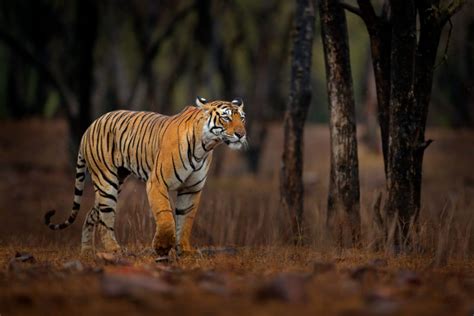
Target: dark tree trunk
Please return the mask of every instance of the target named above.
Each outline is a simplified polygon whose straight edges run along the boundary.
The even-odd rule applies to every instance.
[[[388,197],[385,207],[390,220],[396,220],[397,226],[394,244],[396,251],[408,240],[410,222],[416,222],[420,210],[423,154],[431,140],[425,140],[425,129],[431,94],[436,55],[442,29],[452,16],[459,11],[466,1],[462,0],[454,0],[442,7],[439,0],[429,0],[391,1],[391,17],[388,21],[386,6],[381,17],[377,17],[369,1],[358,0],[360,10],[345,3],[345,8],[356,14],[360,15],[366,24],[370,36],[379,107],[382,142],[388,144],[384,155]],[[420,22],[419,41],[416,40],[416,13],[418,13]],[[386,133],[388,142],[384,141]]]
[[[414,190],[413,194],[414,214],[416,219],[419,214],[421,199],[422,169],[424,151],[431,142],[431,140],[425,140],[425,130],[428,112],[431,96],[433,77],[436,59],[437,51],[439,44],[443,25],[436,19],[431,16],[431,11],[432,5],[439,6],[439,1],[432,1],[418,0],[416,3],[419,14],[420,26],[420,31],[419,40],[416,52],[415,81],[415,99],[416,97],[415,117],[417,128],[415,135],[414,162]]]
[[[331,159],[327,217],[329,227],[341,245],[351,245],[353,241],[358,239],[360,232],[359,197],[360,198],[355,113],[355,104],[354,100],[345,12],[337,0],[320,0],[319,6],[321,21],[321,29],[326,68],[327,88],[329,102],[330,122]]]
[[[385,3],[382,10],[382,14],[380,17],[376,16],[372,7],[368,1],[364,0],[358,0],[362,16],[366,24],[370,39],[370,43],[372,58],[372,62],[376,85],[377,103],[378,101],[377,113],[380,129],[385,175],[387,175],[388,142],[389,138],[388,136],[390,91],[390,62],[391,40],[391,25],[388,19],[388,3]]]
[[[290,93],[284,120],[284,146],[283,150],[280,189],[281,201],[283,210],[289,214],[291,218],[291,228],[295,242],[301,242],[303,233],[302,228],[303,204],[303,189],[302,174],[303,160],[302,156],[303,150],[303,129],[311,99],[311,69],[312,47],[314,32],[314,4],[312,0],[296,0],[296,11],[294,23],[294,29],[293,48],[291,56],[291,78]]]
[[[391,78],[389,137],[387,185],[388,191],[387,211],[391,218],[397,216],[403,236],[407,236],[409,224],[414,208],[413,198],[415,173],[414,166],[414,143],[417,126],[413,111],[416,102],[414,94],[414,76],[416,44],[416,13],[414,1],[395,1],[391,1],[392,13]],[[400,236],[396,235],[396,243]]]

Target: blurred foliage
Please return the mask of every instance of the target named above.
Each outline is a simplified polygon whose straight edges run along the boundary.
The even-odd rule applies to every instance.
[[[294,2],[281,0],[186,1],[120,0],[97,0],[98,26],[94,46],[93,80],[91,84],[91,118],[117,108],[146,109],[171,114],[191,103],[198,94],[210,99],[243,96],[249,113],[249,124],[280,120],[287,100],[288,90],[290,40]],[[1,0],[0,5],[0,33],[9,35],[47,67],[54,75],[74,92],[81,90],[77,73],[83,51],[83,34],[77,29],[91,20],[84,10],[79,14],[79,0],[19,0],[13,1]],[[431,123],[452,126],[473,126],[474,22],[473,5],[469,4],[453,20],[454,27],[446,61],[436,71],[430,117]],[[27,62],[11,46],[0,40],[0,118],[17,118],[34,115],[50,116],[65,113],[63,103],[56,89],[31,62]],[[353,77],[358,116],[363,122],[368,71],[372,71],[367,31],[359,17],[347,12]],[[313,55],[313,97],[308,120],[315,122],[326,122],[328,117],[324,63],[318,20]],[[149,66],[141,70],[153,45],[158,47],[150,59]],[[438,55],[441,62],[445,50],[442,44]],[[180,13],[181,19],[174,21]]]

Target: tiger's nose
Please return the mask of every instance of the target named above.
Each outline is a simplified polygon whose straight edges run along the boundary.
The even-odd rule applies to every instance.
[[[245,137],[245,132],[239,132],[241,131],[237,132],[234,133],[236,137],[237,136],[240,140],[244,135]]]

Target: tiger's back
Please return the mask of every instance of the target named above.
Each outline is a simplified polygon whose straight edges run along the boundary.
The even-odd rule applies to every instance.
[[[156,150],[159,145],[159,133],[155,133],[159,126],[164,124],[170,117],[151,112],[121,110],[108,113],[95,120],[85,132],[81,142],[80,150],[80,154],[85,158],[89,171],[94,172],[97,178],[103,180],[107,177],[107,173],[112,173],[118,178],[124,178],[119,176],[118,171],[120,169],[122,173],[126,173],[123,169],[133,174],[140,179],[144,181],[148,180],[150,172],[153,166],[155,157]]]

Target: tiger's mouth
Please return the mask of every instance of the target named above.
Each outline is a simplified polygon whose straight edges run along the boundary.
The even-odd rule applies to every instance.
[[[247,139],[241,139],[234,141],[227,139],[225,139],[224,142],[230,148],[234,150],[240,150],[244,149],[245,151],[248,147],[248,144],[246,140]]]

